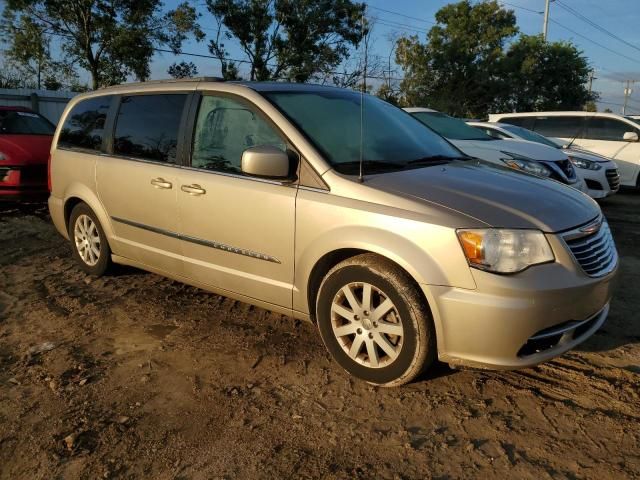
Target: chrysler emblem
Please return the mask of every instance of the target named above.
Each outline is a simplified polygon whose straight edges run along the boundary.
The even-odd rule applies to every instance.
[[[602,224],[602,219],[599,219],[594,222],[588,225],[581,228],[580,227],[580,232],[584,233],[585,234],[591,234],[597,232],[600,228]]]

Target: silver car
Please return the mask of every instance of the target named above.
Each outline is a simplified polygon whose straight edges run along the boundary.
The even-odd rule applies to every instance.
[[[329,352],[346,371],[373,384],[391,386],[409,382],[437,359],[451,364],[488,368],[515,368],[533,365],[565,352],[593,334],[606,320],[618,258],[609,228],[597,204],[582,193],[556,182],[473,160],[405,112],[374,97],[331,87],[276,83],[235,83],[203,79],[116,86],[76,97],[68,104],[55,135],[51,152],[49,208],[56,228],[70,241],[74,257],[85,272],[100,276],[114,263],[131,265],[315,324]]]

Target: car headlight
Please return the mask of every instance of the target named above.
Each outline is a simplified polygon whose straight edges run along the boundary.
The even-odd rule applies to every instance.
[[[543,177],[548,177],[552,175],[552,171],[543,164],[539,162],[520,155],[508,152],[501,152],[512,158],[502,158],[503,162],[510,167],[515,169],[524,171],[531,174]]]
[[[456,231],[464,253],[470,266],[497,273],[515,273],[523,270],[533,265],[555,261],[552,250],[544,234],[538,230],[516,229],[492,229],[461,229]]]
[[[602,169],[602,166],[597,162],[569,155],[569,158],[573,165],[578,168],[596,171]]]
[[[0,161],[6,160],[7,159],[6,155],[2,152],[0,152]]]

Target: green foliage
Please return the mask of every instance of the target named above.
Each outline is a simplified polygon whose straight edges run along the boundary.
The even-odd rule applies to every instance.
[[[396,61],[404,69],[405,79],[401,84],[403,102],[409,105],[426,105],[459,116],[480,116],[486,113],[488,107],[504,86],[500,78],[500,63],[505,42],[518,33],[514,12],[502,9],[496,1],[488,1],[472,5],[469,0],[442,7],[436,14],[437,25],[431,28],[427,36],[427,43],[421,43],[417,37],[401,38],[397,43]]]
[[[179,63],[175,63],[170,66],[167,71],[171,77],[178,79],[194,77],[198,75],[198,70],[196,65],[192,62],[185,62],[183,61]]]
[[[410,106],[428,106],[461,117],[482,118],[492,111],[520,111],[564,109],[580,109],[588,101],[594,99],[586,87],[589,71],[587,60],[572,44],[565,42],[544,42],[540,36],[521,35],[514,41],[518,31],[513,11],[502,9],[495,0],[474,4],[466,0],[443,7],[436,14],[437,25],[431,28],[424,44],[416,36],[400,38],[397,43],[396,60],[406,76],[401,85],[400,103]],[[506,42],[512,42],[507,49]]]
[[[210,41],[210,49],[221,61],[223,76],[237,75],[237,64],[227,59],[228,55],[223,41],[233,39],[237,41],[249,60],[251,80],[266,80],[284,78],[298,82],[305,82],[315,74],[331,70],[348,56],[350,46],[357,45],[363,33],[362,20],[365,5],[346,0],[207,0],[207,7],[216,19],[219,25],[217,39]],[[227,29],[221,34],[222,25]]]
[[[597,112],[597,105],[595,101],[591,100],[585,104],[585,111],[590,112]]]
[[[67,65],[78,65],[91,73],[93,88],[123,82],[130,74],[143,81],[149,76],[149,63],[156,47],[165,45],[176,51],[189,34],[193,34],[199,40],[203,35],[197,24],[198,13],[186,1],[168,13],[162,13],[162,3],[158,0],[7,0],[1,30],[9,33],[8,40],[12,50],[20,49],[21,36],[11,29],[11,24],[33,24],[34,28],[55,36],[61,47]],[[38,53],[37,40],[30,50],[30,54]]]
[[[394,105],[400,105],[400,94],[397,90],[392,87],[387,83],[383,83],[378,89],[376,93],[376,96]]]
[[[545,42],[541,35],[535,36],[522,35],[507,51],[503,64],[504,77],[508,87],[499,105],[502,110],[519,111],[579,110],[588,102],[595,99],[587,89],[590,68],[586,59],[578,49],[569,42]]]

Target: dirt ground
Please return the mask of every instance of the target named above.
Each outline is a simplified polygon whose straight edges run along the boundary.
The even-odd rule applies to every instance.
[[[114,274],[100,279],[87,278],[73,263],[68,246],[53,229],[44,206],[0,206],[0,479],[91,479],[102,478],[199,479],[364,478],[389,479],[434,478],[605,479],[640,478],[640,193],[622,193],[603,203],[621,253],[621,276],[609,319],[602,329],[580,348],[539,367],[513,372],[454,371],[439,363],[416,383],[397,389],[378,389],[351,378],[328,358],[314,327],[137,270],[121,268]]]

